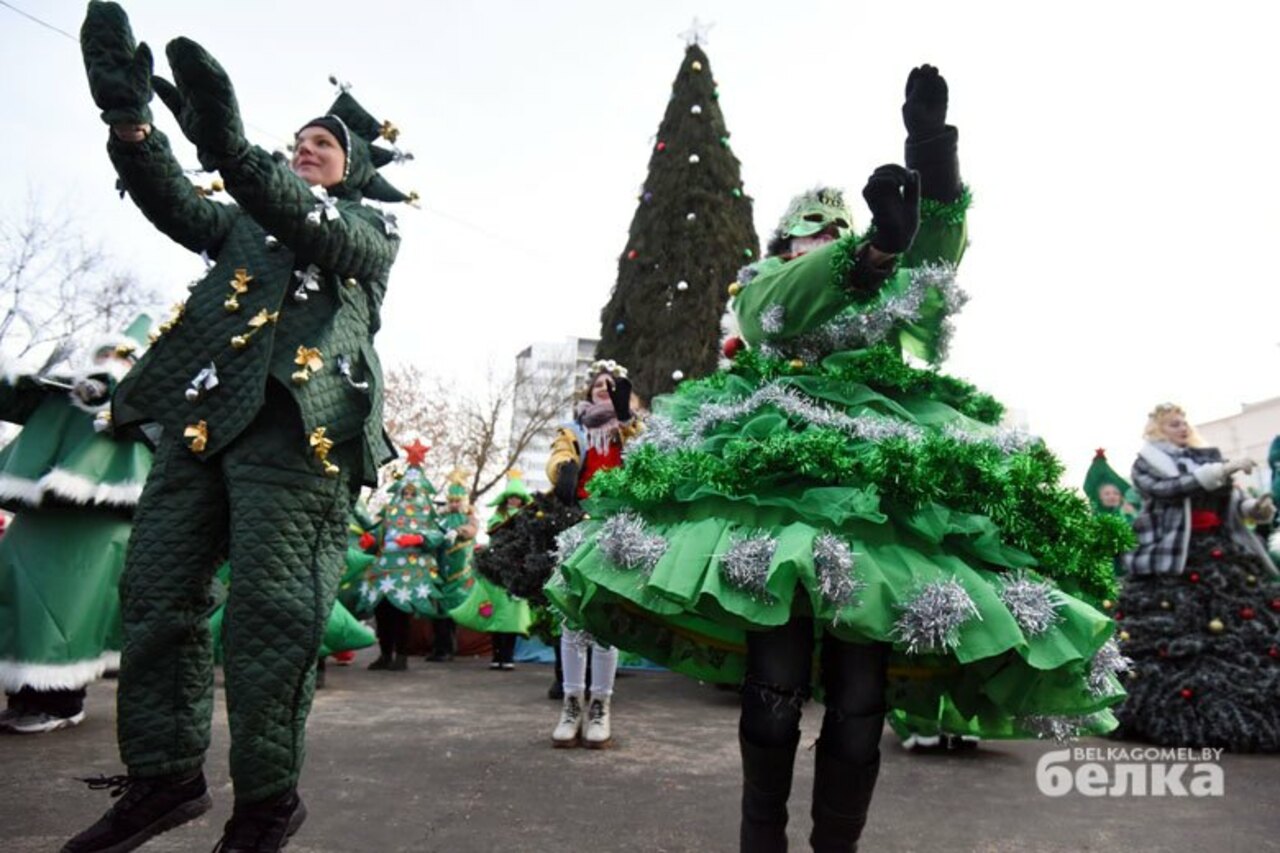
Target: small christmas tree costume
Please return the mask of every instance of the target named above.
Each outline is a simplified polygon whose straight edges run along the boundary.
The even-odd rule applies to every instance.
[[[1095,456],[1086,474],[1082,489],[1095,513],[1121,516],[1131,523],[1141,509],[1141,497],[1131,484],[1119,475],[1110,465],[1106,457],[1104,449],[1100,448],[1095,451]],[[1104,501],[1103,493],[1105,489],[1109,493],[1110,501]]]
[[[1128,575],[1113,614],[1120,629],[1120,649],[1133,661],[1126,683],[1128,697],[1117,712],[1120,735],[1170,747],[1218,747],[1241,752],[1280,752],[1280,581],[1259,539],[1244,526],[1244,517],[1266,515],[1264,502],[1248,498],[1231,485],[1230,471],[1217,448],[1181,446],[1162,440],[1149,440],[1141,449],[1131,475],[1145,502],[1134,527],[1139,547],[1123,556]],[[1178,408],[1153,411],[1153,423]]]
[[[475,583],[472,567],[472,554],[478,529],[478,521],[468,502],[469,493],[461,472],[456,471],[451,474],[446,490],[446,506],[438,521],[446,536],[437,572],[432,578],[434,591],[433,604],[436,616],[446,616],[465,601]]]
[[[433,577],[437,572],[437,554],[445,538],[433,502],[434,490],[419,461],[408,466],[403,476],[391,486],[389,498],[383,508],[381,546],[376,560],[366,569],[360,585],[359,614],[373,614],[380,602],[385,601],[395,608],[411,615],[432,616],[436,611]]]
[[[449,616],[458,624],[473,630],[492,633],[494,668],[512,669],[516,635],[528,633],[533,617],[529,603],[523,599],[512,597],[505,589],[491,581],[479,573],[467,598],[462,604],[450,611]],[[487,526],[491,540],[496,531],[517,516],[532,497],[522,479],[522,472],[513,468],[508,474],[506,487],[488,504],[496,508]],[[476,549],[475,557],[477,564],[484,550]],[[518,502],[517,506],[509,506],[513,502]]]
[[[108,408],[110,391],[129,368],[149,321],[144,318],[131,329],[139,339],[124,336],[99,342],[90,352],[97,362],[72,375],[0,377],[0,417],[24,428],[0,453],[0,504],[15,515],[0,541],[0,685],[11,697],[2,725],[44,715],[51,719],[25,731],[46,731],[81,719],[84,687],[120,663],[121,636],[118,585],[131,528],[131,515],[151,467],[151,454],[140,442],[114,439],[94,426]]]

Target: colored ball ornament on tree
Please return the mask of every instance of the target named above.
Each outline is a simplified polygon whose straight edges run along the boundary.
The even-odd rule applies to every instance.
[[[641,201],[647,204],[652,202],[653,196],[653,192],[645,191],[641,197]]]
[[[656,149],[659,153],[665,151],[666,147],[666,143],[663,141],[659,141],[656,146]]]
[[[1269,606],[1271,610],[1276,612],[1280,612],[1280,598],[1273,598],[1270,603]]]
[[[619,321],[614,328],[616,333],[620,334],[624,332],[626,328],[625,323]]]
[[[684,372],[678,369],[673,371],[671,375],[673,380],[677,382],[682,381],[684,377]]]
[[[1125,631],[1119,631],[1118,638],[1122,641],[1127,641],[1131,638],[1129,632]]]
[[[1191,700],[1194,696],[1194,691],[1189,688],[1184,688],[1180,690],[1180,696],[1185,700]]]
[[[633,249],[628,251],[626,257],[630,260],[635,260],[638,256],[638,252]]]
[[[700,115],[702,111],[701,105],[694,104],[690,109],[691,114],[696,115]]]
[[[702,63],[698,60],[694,60],[691,64],[691,70],[696,73],[701,71],[703,67]]]
[[[1241,608],[1239,612],[1240,617],[1244,620],[1249,621],[1254,619],[1256,615],[1255,610],[1251,607],[1246,606]]]
[[[1214,559],[1222,559],[1224,552],[1219,548],[1214,548],[1211,552],[1211,557]]]
[[[1167,657],[1168,653],[1167,647],[1163,646],[1159,646],[1157,652],[1159,657]]]
[[[1247,575],[1245,579],[1247,586],[1255,586],[1257,581],[1256,575]]]
[[[1269,656],[1273,658],[1280,658],[1280,647],[1275,646],[1271,646],[1268,652]]]
[[[1114,602],[1108,599],[1102,600],[1102,608],[1107,611],[1111,610],[1114,606]]]
[[[676,283],[676,289],[682,292],[687,291],[689,286],[687,281],[682,280]]]
[[[734,187],[731,191],[731,195],[736,198],[742,198],[742,189]]]
[[[700,162],[700,158],[697,153],[689,155],[688,162],[692,164],[696,164]]]
[[[1208,624],[1208,630],[1214,634],[1219,634],[1223,632],[1225,628],[1224,624],[1219,618],[1213,618]]]
[[[733,359],[742,350],[744,343],[741,337],[735,336],[731,336],[725,340],[721,350],[726,358]]]
[[[715,90],[714,88],[712,95],[713,99],[718,99],[720,95],[718,88],[716,88]]]
[[[797,358],[789,361],[789,367],[794,370],[802,370],[805,366],[805,362],[802,360]]]
[[[1189,582],[1194,583],[1198,583],[1200,580],[1200,576],[1198,572],[1191,572],[1188,576]]]
[[[751,248],[747,248],[743,250],[744,256],[749,259],[754,257],[754,252]]]
[[[1167,600],[1161,600],[1160,605],[1161,609],[1168,610],[1172,608],[1172,604]]]
[[[742,291],[742,285],[737,282],[733,282],[728,285],[727,290],[730,297],[735,297]]]
[[[721,136],[719,141],[723,148],[728,148],[730,143],[728,136]]]
[[[690,222],[696,221],[697,217],[695,212],[690,212],[686,214],[686,220]]]

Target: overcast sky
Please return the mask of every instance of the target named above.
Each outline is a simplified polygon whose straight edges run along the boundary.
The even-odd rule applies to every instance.
[[[901,88],[913,64],[939,65],[951,85],[951,122],[960,128],[962,173],[976,195],[961,282],[970,294],[945,370],[971,380],[1018,411],[1066,462],[1076,483],[1099,445],[1127,472],[1148,411],[1157,400],[1176,399],[1201,423],[1277,394],[1280,305],[1273,256],[1280,229],[1280,126],[1274,60],[1278,13],[1267,3],[1083,2],[1062,3],[844,2],[805,3],[560,0],[348,2],[138,0],[127,4],[137,36],[153,45],[164,72],[163,43],[180,34],[201,41],[230,71],[253,141],[274,149],[333,100],[330,72],[354,84],[353,93],[377,116],[395,121],[415,162],[384,170],[396,185],[421,193],[425,207],[401,215],[403,240],[377,344],[387,364],[407,361],[467,381],[479,381],[490,364],[505,368],[528,342],[598,334],[598,313],[611,289],[653,140],[683,53],[681,33],[695,16],[714,23],[705,46],[762,237],[792,194],[819,181],[846,186],[853,198],[874,166],[901,158]],[[20,214],[28,193],[77,217],[88,236],[105,242],[119,265],[178,300],[202,263],[162,236],[113,191],[113,176],[75,42],[0,6],[0,216]],[[64,31],[77,34],[85,3],[68,0],[6,0]],[[157,124],[177,138],[174,122],[156,100]]]

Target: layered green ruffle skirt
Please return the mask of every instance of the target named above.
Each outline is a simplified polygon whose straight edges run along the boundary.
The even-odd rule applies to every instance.
[[[891,375],[864,360],[878,355],[845,353],[812,368],[763,363],[683,385],[677,394],[657,400],[648,438],[629,451],[624,467],[594,477],[588,520],[561,538],[560,570],[545,590],[554,604],[596,637],[703,680],[736,683],[744,677],[746,632],[783,625],[795,616],[812,616],[818,637],[893,644],[887,700],[896,717],[909,724],[986,737],[1017,737],[1109,731],[1116,724],[1108,708],[1124,696],[1114,672],[1124,665],[1110,640],[1115,625],[1101,612],[1059,590],[1051,575],[1085,586],[1109,583],[1115,531],[1092,517],[1083,501],[1055,485],[1061,467],[1037,439],[992,425],[1000,407],[960,382],[898,364]]]

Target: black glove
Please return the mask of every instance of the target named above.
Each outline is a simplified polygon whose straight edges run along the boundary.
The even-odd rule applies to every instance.
[[[578,502],[577,489],[580,470],[577,462],[566,461],[558,467],[553,488],[556,497],[563,505],[571,507],[576,506]]]
[[[185,38],[176,38],[167,45],[166,51],[174,76],[174,85],[161,78],[155,78],[156,91],[174,115],[187,139],[195,145],[202,165],[209,171],[242,155],[248,148],[233,87],[226,73],[217,61],[195,42]]]
[[[632,383],[625,377],[615,377],[608,380],[608,387],[609,395],[619,422],[625,422],[630,420],[632,416],[630,405],[632,390]]]
[[[895,164],[887,164],[876,169],[867,181],[862,193],[871,211],[872,217],[871,245],[880,251],[890,254],[901,254],[910,248],[919,226],[920,214],[920,187],[918,174]]]
[[[926,64],[914,69],[909,73],[902,113],[907,133],[904,161],[907,167],[919,172],[921,192],[923,197],[949,203],[957,198],[962,190],[957,153],[958,132],[955,127],[946,124],[948,101],[948,84],[935,67]]]
[[[100,109],[103,121],[108,124],[149,124],[153,118],[148,105],[152,97],[152,53],[146,44],[136,44],[125,12],[117,3],[91,1],[80,34],[82,53],[92,97]]]

